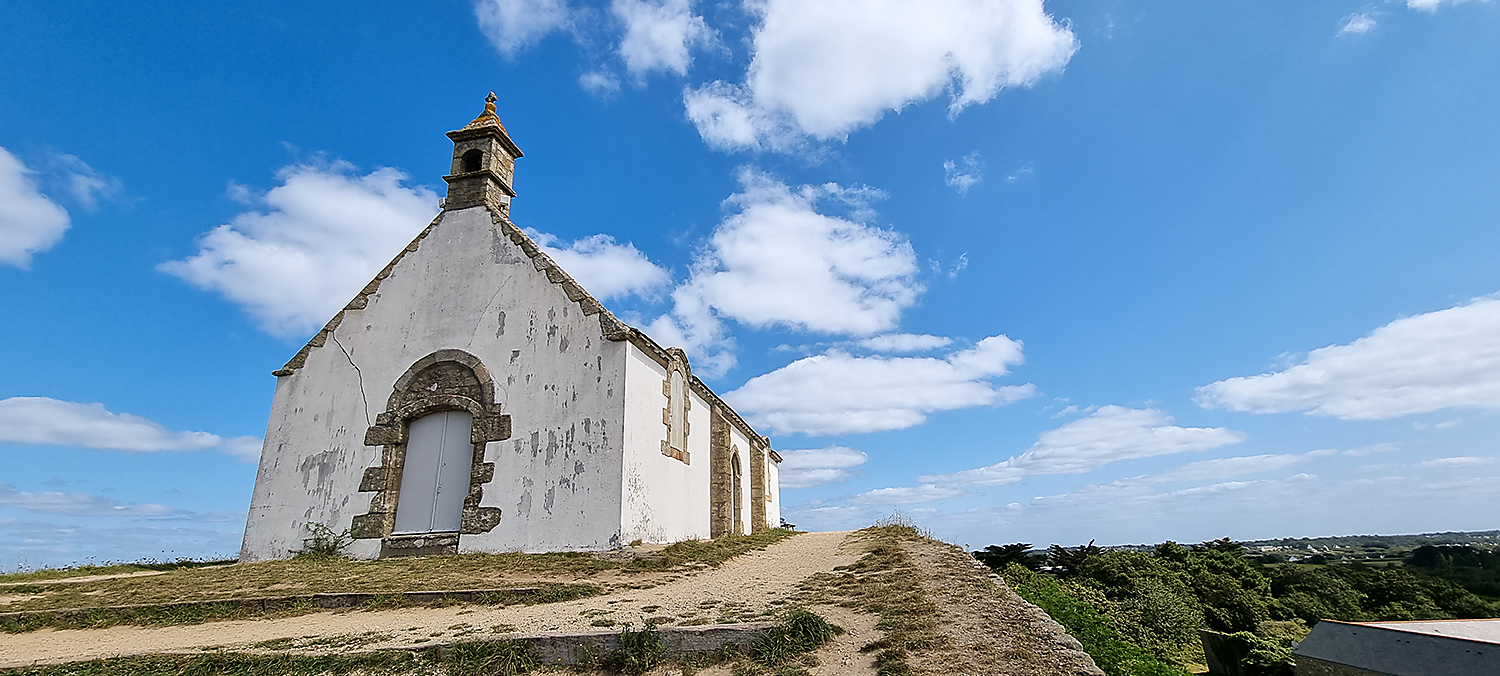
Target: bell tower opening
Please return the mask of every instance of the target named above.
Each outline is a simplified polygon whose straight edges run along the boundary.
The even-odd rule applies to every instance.
[[[471,149],[463,154],[461,158],[461,171],[465,173],[479,172],[483,167],[483,152],[478,149]]]

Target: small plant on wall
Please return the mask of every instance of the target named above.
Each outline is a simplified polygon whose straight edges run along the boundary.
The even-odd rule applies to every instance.
[[[350,529],[339,532],[324,524],[318,523],[307,524],[308,537],[303,538],[303,548],[297,552],[295,558],[306,560],[310,559],[317,560],[339,558],[343,557],[343,551],[352,541]]]

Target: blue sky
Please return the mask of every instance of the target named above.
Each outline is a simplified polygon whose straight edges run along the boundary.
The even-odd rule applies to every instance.
[[[768,434],[786,458],[783,514],[804,529],[856,528],[898,508],[955,543],[1116,543],[1494,528],[1500,491],[1500,189],[1500,2],[1470,1],[1216,3],[980,1],[483,0],[399,3],[4,3],[0,31],[0,354],[0,568],[236,553],[277,368],[436,212],[451,147],[443,134],[477,115],[489,90],[520,148],[513,216],[615,312],[692,355],[695,371]]]

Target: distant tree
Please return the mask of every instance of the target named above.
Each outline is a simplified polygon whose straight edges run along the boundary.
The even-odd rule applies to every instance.
[[[990,545],[979,551],[973,552],[975,558],[993,570],[1000,571],[1004,569],[1006,565],[1013,563],[1024,566],[1033,570],[1039,570],[1044,560],[1044,555],[1034,552],[1030,543],[1014,543],[1003,545]]]
[[[1094,545],[1093,539],[1088,544],[1073,548],[1067,548],[1054,544],[1049,547],[1046,557],[1046,565],[1051,568],[1054,573],[1062,577],[1072,577],[1079,573],[1085,561],[1101,553],[1102,549]]]

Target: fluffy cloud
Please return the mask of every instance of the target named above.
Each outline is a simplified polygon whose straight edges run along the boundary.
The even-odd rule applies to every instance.
[[[687,114],[708,143],[723,148],[790,149],[804,134],[819,139],[841,138],[856,128],[872,124],[886,113],[950,92],[950,115],[969,105],[988,102],[1005,86],[1029,86],[1045,75],[1061,70],[1079,46],[1072,32],[1046,13],[1041,0],[932,0],[914,3],[897,0],[831,0],[817,3],[797,0],[766,0],[745,4],[758,15],[751,39],[752,60],[742,86],[716,81],[684,92]]]
[[[945,184],[956,189],[959,193],[965,193],[974,185],[982,181],[982,174],[979,162],[979,156],[976,152],[961,158],[962,168],[959,163],[953,160],[944,160],[943,165],[945,180]]]
[[[20,160],[0,147],[0,264],[6,264],[25,269],[29,267],[33,254],[49,250],[59,242],[70,225],[69,213],[40,192],[30,170]]]
[[[613,13],[625,26],[618,50],[630,74],[638,79],[654,71],[665,71],[685,76],[692,60],[691,53],[692,47],[709,44],[713,41],[714,33],[701,17],[692,12],[692,0],[613,0],[611,7]]]
[[[997,386],[989,380],[1007,374],[1010,366],[1023,362],[1022,344],[1002,335],[985,338],[972,348],[954,352],[945,358],[923,357],[857,357],[837,351],[802,359],[751,380],[724,397],[754,422],[782,434],[801,433],[813,436],[895,430],[919,425],[930,412],[1010,403],[1034,394],[1033,385]]]
[[[1132,482],[1159,483],[1217,481],[1282,470],[1317,458],[1335,454],[1334,450],[1320,450],[1307,453],[1291,454],[1267,454],[1213,459],[1193,462],[1166,471],[1134,478]]]
[[[604,300],[636,294],[644,295],[663,288],[670,282],[670,274],[664,269],[654,264],[631,243],[618,243],[610,235],[600,234],[580,239],[565,245],[553,235],[529,229],[527,231],[556,262],[597,299]]]
[[[0,400],[0,443],[61,445],[103,450],[142,452],[203,450],[217,447],[229,454],[246,461],[258,459],[261,440],[255,437],[239,437],[228,439],[206,432],[172,431],[153,421],[127,413],[111,413],[102,404],[67,402],[44,397],[14,397]]]
[[[1118,406],[1103,406],[1087,416],[1046,432],[1026,452],[990,466],[947,474],[919,476],[919,482],[948,485],[997,485],[1015,482],[1028,475],[1061,474],[1080,474],[1117,461],[1179,453],[1203,451],[1244,441],[1244,433],[1222,428],[1190,428],[1171,425],[1172,417],[1154,409],[1134,409]]]
[[[1278,372],[1227,379],[1198,388],[1196,401],[1203,406],[1258,413],[1301,412],[1352,420],[1385,419],[1455,407],[1500,409],[1500,300],[1486,296],[1453,308],[1396,320],[1351,343],[1314,349],[1302,363]]]
[[[325,323],[431,220],[437,209],[437,196],[430,188],[405,186],[406,174],[387,167],[360,176],[349,163],[338,162],[323,166],[299,165],[283,168],[277,175],[282,184],[261,195],[240,195],[265,209],[245,212],[200,237],[198,253],[185,259],[161,264],[160,269],[205,290],[217,291],[243,307],[267,333],[284,338],[304,337]]]
[[[1350,35],[1361,35],[1367,33],[1375,28],[1377,24],[1375,17],[1369,13],[1356,13],[1348,16],[1341,22],[1339,36]]]
[[[539,40],[552,32],[566,28],[572,20],[572,14],[566,0],[477,0],[473,7],[482,32],[497,50],[508,57]]]
[[[903,309],[913,304],[923,288],[916,278],[918,263],[910,244],[897,233],[867,223],[874,216],[868,204],[884,195],[869,187],[843,187],[833,183],[792,188],[766,174],[747,168],[739,173],[744,190],[725,201],[734,211],[717,226],[705,248],[693,263],[690,279],[673,291],[673,314],[651,324],[652,333],[723,369],[732,363],[732,357],[715,359],[715,349],[726,336],[720,318],[728,318],[757,329],[778,326],[829,334],[868,335],[894,329]],[[850,211],[847,217],[826,214],[819,208],[829,202]]]
[[[611,73],[600,70],[584,72],[579,78],[579,85],[587,92],[594,95],[604,97],[617,93],[620,89],[619,79]]]
[[[779,465],[779,480],[781,488],[806,488],[826,483],[844,481],[853,476],[853,468],[868,461],[868,454],[854,449],[837,445],[824,448],[780,451],[783,461]]]
[[[897,334],[886,334],[864,339],[857,342],[860,347],[874,352],[891,353],[908,353],[923,352],[948,346],[952,343],[952,338],[923,334],[895,333]]]
[[[91,516],[170,517],[187,515],[191,512],[156,504],[123,504],[115,499],[85,493],[31,492],[19,491],[7,483],[0,483],[0,506],[15,507],[35,512],[73,516]]]

